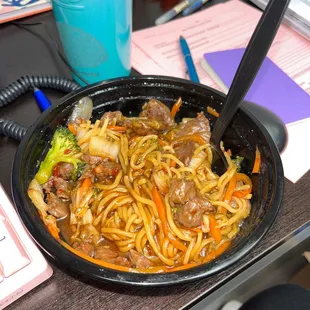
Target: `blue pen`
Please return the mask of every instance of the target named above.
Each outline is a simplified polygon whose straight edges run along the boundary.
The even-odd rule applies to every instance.
[[[41,111],[42,112],[49,108],[51,105],[51,103],[44,93],[39,89],[35,87],[34,88],[34,96]]]
[[[169,21],[180,13],[186,8],[198,0],[185,0],[183,1],[182,1],[174,7],[168,11],[158,18],[156,19],[155,24],[158,25],[165,23]]]
[[[186,16],[196,11],[201,8],[204,4],[208,2],[210,0],[199,0],[197,1],[192,5],[184,10],[182,13],[183,16]]]
[[[199,79],[193,61],[188,44],[187,43],[183,36],[180,36],[180,44],[184,59],[186,63],[187,68],[190,79],[191,80],[194,82],[198,82],[199,84]]]

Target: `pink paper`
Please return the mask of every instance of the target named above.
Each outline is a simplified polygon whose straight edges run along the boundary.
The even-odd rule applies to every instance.
[[[148,73],[157,74],[164,68],[168,75],[184,78],[187,78],[186,71],[186,67],[180,50],[179,41],[180,35],[184,36],[189,44],[201,83],[205,84],[218,89],[213,81],[202,68],[200,64],[204,53],[236,48],[246,47],[250,37],[261,15],[260,11],[252,7],[237,0],[233,0],[223,4],[219,4],[207,9],[184,18],[178,19],[169,23],[139,31],[133,34],[133,65],[135,69],[144,74]],[[282,24],[268,55],[281,69],[293,79],[310,95],[310,43],[301,36],[286,26]],[[151,71],[146,69],[146,63],[150,62],[149,58],[153,59],[157,64]],[[144,51],[145,57],[141,58],[140,51]]]

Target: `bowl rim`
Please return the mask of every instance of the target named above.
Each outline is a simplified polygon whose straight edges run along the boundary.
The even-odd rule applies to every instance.
[[[273,203],[256,229],[249,234],[250,242],[247,241],[242,248],[231,256],[229,250],[211,262],[188,269],[180,271],[168,273],[158,273],[150,274],[130,272],[124,272],[102,267],[85,260],[66,249],[44,229],[37,223],[28,210],[24,207],[27,203],[20,180],[20,173],[22,165],[23,154],[33,134],[35,134],[38,127],[48,115],[68,100],[89,92],[94,93],[98,90],[120,82],[128,82],[129,84],[136,81],[155,83],[173,83],[177,82],[185,86],[195,86],[225,98],[225,94],[209,87],[198,83],[194,83],[188,80],[171,77],[155,75],[148,75],[144,76],[116,78],[97,83],[84,87],[64,96],[57,105],[52,106],[38,117],[32,126],[29,127],[16,152],[13,164],[11,183],[13,199],[18,212],[28,231],[38,246],[58,262],[78,273],[98,281],[108,282],[125,285],[146,286],[158,286],[179,284],[200,279],[214,274],[230,266],[235,263],[247,254],[265,235],[272,225],[279,211],[282,199],[284,187],[284,179],[282,162],[277,147],[268,132],[258,119],[247,109],[241,105],[240,109],[255,125],[265,138],[271,153],[275,166],[273,167],[276,178],[276,184],[273,196]],[[206,264],[208,264],[208,269],[204,269]]]

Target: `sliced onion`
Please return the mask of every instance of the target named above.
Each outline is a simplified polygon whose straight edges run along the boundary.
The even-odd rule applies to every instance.
[[[189,167],[193,169],[194,170],[196,170],[203,162],[207,156],[208,155],[204,152],[202,151],[198,154],[193,156],[190,162]]]
[[[81,99],[80,99],[76,105],[75,106],[71,115],[68,120],[68,123],[74,123],[77,118],[82,118],[80,119],[88,120],[91,118],[93,109],[93,102],[91,98],[89,97],[85,97]]]
[[[79,140],[84,137],[87,132],[87,129],[83,127],[77,127],[76,132],[76,136],[77,140]]]
[[[92,242],[92,243],[96,244],[99,242],[100,238],[100,234],[96,228],[91,224],[87,224],[89,225],[86,225],[82,228],[79,236],[81,239],[89,242],[90,239]]]
[[[90,209],[88,209],[83,217],[82,216],[81,225],[83,225],[92,224],[93,220],[93,218],[92,213]]]
[[[203,215],[202,224],[201,226],[202,230],[204,233],[208,233],[210,230],[210,223],[209,216],[207,215]]]
[[[120,151],[120,147],[118,143],[108,141],[105,137],[95,136],[90,139],[89,146],[89,151],[90,155],[94,156],[105,157],[109,158],[115,161]]]
[[[187,123],[187,122],[192,120],[192,118],[183,118],[181,121],[181,123]]]
[[[48,205],[45,203],[44,198],[43,190],[41,186],[36,179],[34,179],[30,182],[28,190],[28,195],[31,200],[37,209],[43,213],[45,216],[48,209]]]
[[[77,219],[76,215],[72,212],[70,214],[70,225],[74,225],[77,224]]]
[[[167,178],[163,172],[164,171],[159,171],[157,172],[153,172],[153,178],[155,183],[159,190],[160,191],[163,193],[167,193],[169,189],[168,184],[166,178],[167,180]]]

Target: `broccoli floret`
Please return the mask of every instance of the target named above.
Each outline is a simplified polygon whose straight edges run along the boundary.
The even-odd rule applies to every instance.
[[[73,175],[77,178],[79,172],[81,168],[81,162],[82,161],[72,156],[82,151],[81,150],[77,142],[76,137],[72,134],[68,128],[60,126],[56,130],[53,136],[51,143],[51,147],[48,152],[45,158],[41,163],[38,171],[35,177],[37,181],[41,184],[47,182],[49,178],[52,174],[53,167],[60,162],[64,162],[69,163],[74,165],[75,169]]]
[[[232,161],[237,167],[237,172],[240,172],[241,168],[241,164],[244,159],[245,158],[237,155],[235,159],[232,159]]]
[[[77,163],[77,167],[74,171],[72,176],[72,180],[75,181],[79,179],[84,171],[86,166],[86,163],[82,161],[81,161]]]

